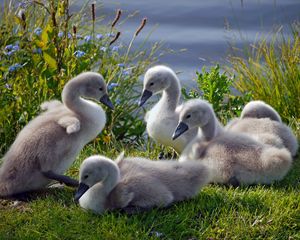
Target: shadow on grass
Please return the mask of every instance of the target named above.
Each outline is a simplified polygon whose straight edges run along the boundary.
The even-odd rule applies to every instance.
[[[67,187],[63,187],[59,186],[60,187],[49,187],[45,189],[39,191],[33,192],[26,194],[26,198],[22,199],[25,201],[19,201],[19,199],[14,198],[0,199],[0,210],[17,209],[17,211],[20,207],[22,208],[27,205],[32,203],[35,201],[43,200],[47,200],[55,202],[62,202],[66,206],[70,206],[75,203],[73,199],[74,194],[75,190],[71,188]]]

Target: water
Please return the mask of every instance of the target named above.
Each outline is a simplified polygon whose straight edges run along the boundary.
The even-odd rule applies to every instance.
[[[122,25],[117,25],[117,29],[122,32],[121,41],[128,44],[134,32],[139,25],[142,18],[147,17],[148,21],[146,26],[136,40],[135,46],[142,42],[148,34],[155,28],[148,41],[148,46],[162,40],[168,48],[178,51],[182,49],[186,49],[186,51],[175,54],[168,54],[160,58],[160,63],[170,65],[175,71],[180,72],[180,80],[189,80],[195,78],[195,71],[200,69],[203,65],[210,65],[214,62],[219,62],[224,63],[226,54],[228,50],[228,42],[235,41],[238,46],[242,46],[243,42],[247,41],[252,42],[258,39],[258,33],[263,34],[269,34],[275,26],[282,25],[287,26],[300,17],[300,0],[200,0],[188,0],[184,1],[180,0],[165,1],[161,0],[119,0],[115,1],[107,0],[97,2],[97,16],[106,15],[104,23],[111,22],[118,7],[123,10],[122,19],[135,11],[139,11],[138,15],[129,19]],[[83,1],[77,1],[75,9],[79,9]],[[102,2],[103,8],[98,7]],[[230,31],[225,29],[229,25]],[[242,35],[244,40],[239,36]]]

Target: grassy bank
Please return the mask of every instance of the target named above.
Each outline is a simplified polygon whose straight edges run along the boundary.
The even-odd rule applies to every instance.
[[[52,189],[41,195],[34,201],[16,206],[11,201],[0,200],[0,239],[226,239],[300,239],[300,186],[299,182],[300,162],[299,156],[291,171],[285,179],[270,186],[257,186],[233,188],[228,188],[223,186],[211,185],[205,187],[194,199],[178,203],[167,209],[154,209],[150,211],[130,216],[118,211],[108,212],[101,216],[85,211],[75,204],[72,197],[74,192],[72,188]],[[79,163],[85,158],[92,154],[99,153],[113,157],[117,157],[117,150],[105,153],[99,149],[89,146],[80,155],[69,171],[69,175],[77,177]],[[136,155],[156,158],[157,151],[136,152],[137,150],[127,150],[129,155]]]

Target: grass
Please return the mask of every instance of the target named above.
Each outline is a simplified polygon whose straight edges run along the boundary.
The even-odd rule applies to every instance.
[[[59,188],[50,190],[45,194],[41,194],[36,200],[16,206],[10,201],[4,200],[0,201],[0,239],[255,239],[300,239],[300,185],[299,181],[300,163],[300,157],[298,156],[291,171],[285,179],[270,186],[258,186],[231,188],[218,185],[208,185],[193,199],[175,204],[167,209],[154,209],[150,211],[130,216],[118,211],[108,212],[101,216],[82,210],[73,200],[74,189],[68,188]],[[82,152],[67,174],[77,178],[79,165],[84,158],[93,154],[99,153],[113,157],[117,157],[117,151],[102,150],[90,143]],[[156,158],[158,151],[140,151],[126,148],[127,155],[135,155]]]

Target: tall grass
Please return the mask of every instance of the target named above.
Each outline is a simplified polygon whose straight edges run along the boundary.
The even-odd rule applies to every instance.
[[[275,108],[279,113],[285,122],[292,124],[300,132],[300,109],[299,105],[300,101],[300,23],[298,22],[293,24],[289,30],[288,34],[283,34],[283,27],[273,35],[270,42],[267,37],[250,46],[246,50],[242,50],[244,56],[240,56],[240,50],[234,51],[229,58],[231,65],[230,69],[236,76],[234,87],[241,92],[251,92],[254,99],[264,100]]]

